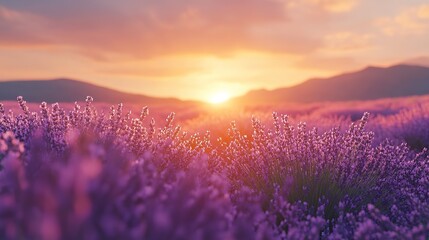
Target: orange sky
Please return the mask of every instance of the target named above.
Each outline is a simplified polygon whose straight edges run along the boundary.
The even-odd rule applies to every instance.
[[[28,1],[4,0],[0,2],[0,79],[6,80],[21,79],[38,79],[64,77],[80,79],[126,91],[155,96],[176,97],[183,99],[209,100],[220,93],[234,96],[243,94],[251,89],[264,88],[270,89],[296,84],[310,77],[325,76],[361,68],[367,65],[389,65],[412,59],[416,62],[429,63],[429,3],[425,0],[213,0],[53,0]]]

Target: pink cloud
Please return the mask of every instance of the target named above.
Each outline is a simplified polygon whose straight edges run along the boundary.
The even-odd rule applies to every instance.
[[[295,66],[304,69],[315,69],[331,71],[337,71],[338,69],[342,69],[343,71],[353,69],[357,66],[362,65],[361,64],[351,57],[337,57],[317,56],[313,56],[309,57],[305,57],[295,63]]]
[[[240,50],[275,51],[289,53],[305,53],[311,51],[319,43],[305,35],[281,37],[274,40],[252,34],[253,29],[271,24],[288,21],[286,10],[283,2],[276,0],[185,0],[181,1],[161,0],[147,0],[143,1],[129,0],[119,2],[111,0],[88,1],[78,0],[61,4],[53,0],[36,3],[21,3],[9,0],[2,8],[22,16],[22,20],[6,19],[0,15],[0,31],[9,33],[0,35],[0,45],[39,42],[52,45],[70,46],[97,59],[106,59],[103,55],[115,54],[131,56],[136,58],[181,54],[198,54],[227,55]]]
[[[373,46],[374,35],[362,33],[357,33],[349,31],[342,31],[326,35],[324,38],[325,48],[332,51],[355,51],[360,50],[367,49]]]
[[[306,0],[310,3],[318,5],[320,8],[324,10],[329,12],[336,13],[348,12],[352,10],[358,3],[360,1],[356,0]]]
[[[389,17],[381,17],[375,20],[375,25],[381,29],[384,34],[389,36],[404,35],[424,35],[428,33],[429,29],[429,4],[422,4],[424,5],[415,6],[406,8],[399,13],[395,16]]]
[[[0,47],[5,46],[12,46],[41,45],[47,43],[47,38],[39,34],[35,34],[39,27],[36,23],[40,20],[37,16],[30,14],[14,10],[10,8],[5,7],[0,4]]]

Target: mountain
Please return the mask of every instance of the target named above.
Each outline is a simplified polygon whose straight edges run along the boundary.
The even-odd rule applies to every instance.
[[[360,71],[343,74],[328,78],[319,78],[311,79],[301,84],[291,87],[272,90],[255,90],[241,97],[235,98],[230,102],[248,105],[273,104],[296,102],[346,101],[359,100],[369,100],[383,98],[403,97],[429,94],[429,67],[401,64],[385,68],[379,67],[368,67]],[[15,100],[17,96],[23,96],[27,102],[67,102],[82,101],[88,96],[92,96],[98,102],[118,103],[163,104],[169,104],[198,103],[189,101],[185,102],[172,98],[156,98],[143,95],[126,93],[111,89],[79,81],[68,79],[57,79],[53,80],[15,81],[0,82],[0,101]]]
[[[360,71],[343,74],[328,78],[311,79],[301,84],[291,87],[272,90],[260,90],[252,91],[245,95],[237,98],[232,101],[243,104],[271,104],[291,102],[312,102],[335,101],[370,100],[384,98],[404,97],[409,96],[429,94],[429,67],[406,65],[396,65],[387,68],[377,67],[368,67]]]
[[[158,98],[135,94],[126,93],[76,80],[66,79],[56,79],[54,80],[43,80],[21,81],[6,81],[0,82],[0,100],[16,100],[17,96],[24,96],[25,100],[29,102],[40,102],[44,101],[49,102],[65,102],[84,101],[87,96],[91,96],[98,102],[119,103],[123,102],[151,104],[168,104],[183,103],[180,100],[171,98]]]

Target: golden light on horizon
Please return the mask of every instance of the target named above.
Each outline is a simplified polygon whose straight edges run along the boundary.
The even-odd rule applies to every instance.
[[[215,93],[210,97],[209,102],[212,104],[220,104],[224,103],[230,99],[231,97],[228,93],[223,91],[220,91]]]
[[[402,63],[429,66],[429,5],[426,0],[392,1],[328,0],[271,0],[253,0],[245,4],[237,0],[134,1],[130,0],[119,1],[109,0],[91,2],[90,7],[80,1],[71,1],[67,4],[55,0],[37,1],[21,1],[5,0],[0,3],[0,44],[0,81],[26,79],[30,80],[64,78],[76,79],[121,91],[149,96],[220,103],[253,90],[283,88],[293,86],[312,78],[323,78],[361,69],[369,65],[388,66]],[[226,89],[229,97],[214,93]],[[381,7],[384,11],[372,11]],[[80,20],[75,22],[77,14]]]

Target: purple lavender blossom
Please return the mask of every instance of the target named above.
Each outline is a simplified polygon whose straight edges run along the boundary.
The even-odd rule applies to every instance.
[[[375,129],[371,119],[368,113],[345,129],[337,127],[324,131],[303,122],[294,125],[288,115],[273,113],[271,123],[265,123],[254,116],[251,120],[251,133],[241,132],[238,124],[232,123],[227,137],[212,144],[210,131],[204,134],[188,133],[175,123],[173,113],[168,116],[164,125],[157,126],[154,119],[148,118],[149,110],[145,106],[136,118],[121,105],[112,106],[109,112],[100,112],[93,104],[93,99],[88,97],[83,108],[77,104],[68,112],[56,103],[50,106],[46,103],[40,104],[40,112],[31,112],[23,98],[19,96],[18,103],[22,113],[7,112],[0,104],[0,239],[267,239],[429,239],[429,159],[424,136],[414,135],[417,128],[406,133],[422,140],[422,144],[415,148],[408,142],[401,143],[394,139],[379,142],[377,134],[366,129]],[[416,113],[402,112],[406,115],[409,123]]]

